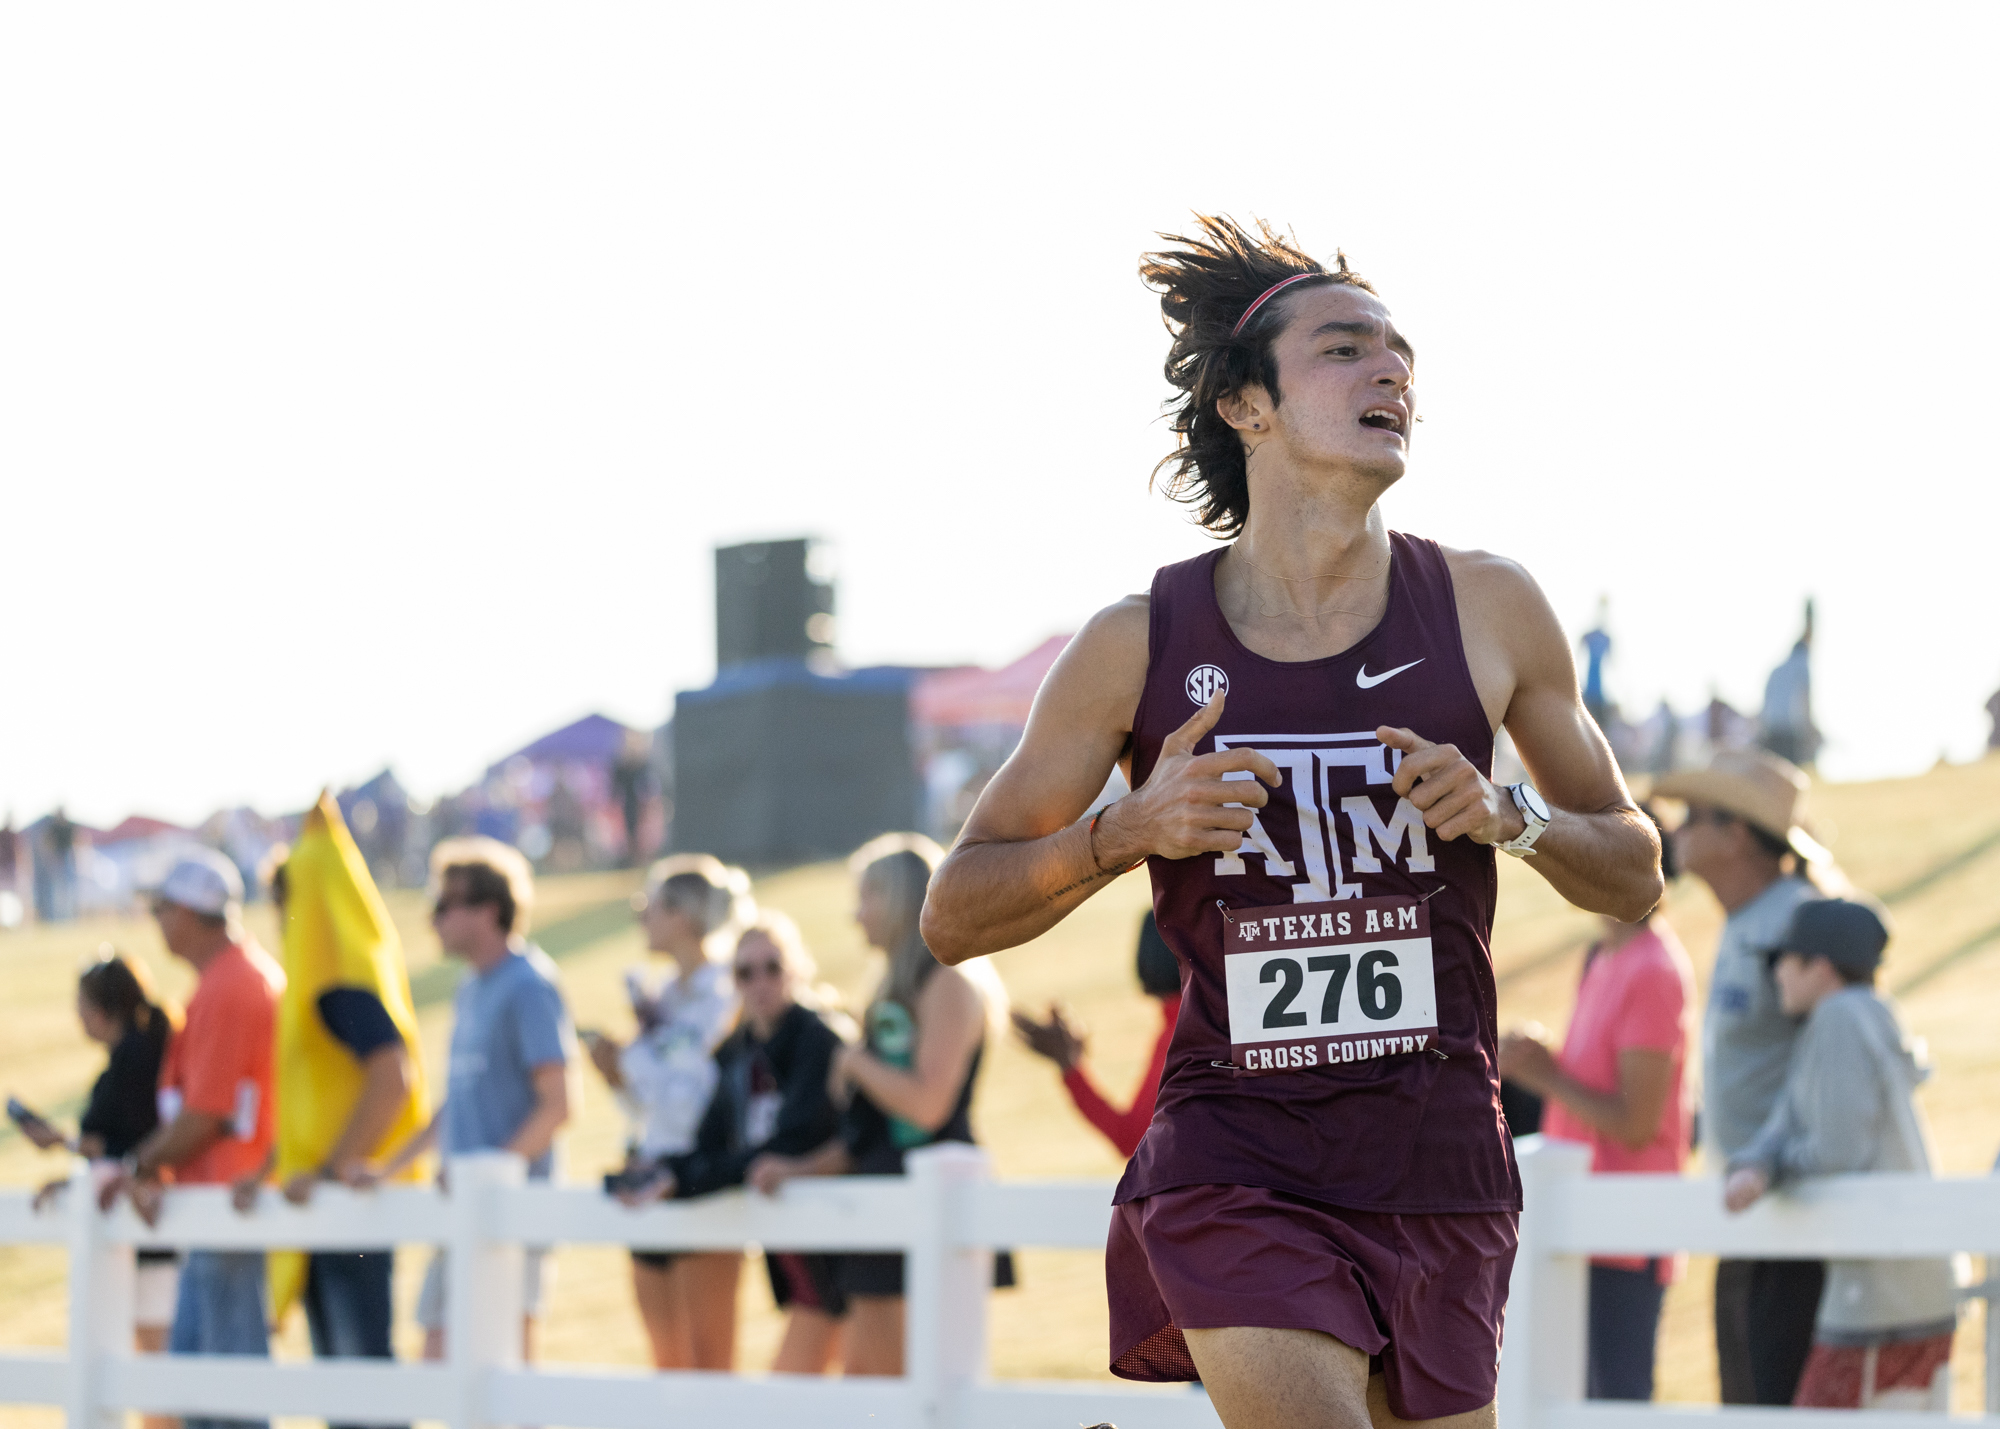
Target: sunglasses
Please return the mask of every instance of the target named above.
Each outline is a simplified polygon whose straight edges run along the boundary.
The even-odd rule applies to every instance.
[[[1739,821],[1736,816],[1726,811],[1716,808],[1700,806],[1689,806],[1683,826],[1693,826],[1705,824],[1716,827],[1726,827]]]
[[[440,897],[436,902],[432,911],[433,920],[439,919],[455,909],[481,906],[488,900],[467,898]]]
[[[734,978],[740,984],[745,984],[764,977],[777,978],[782,976],[783,968],[779,962],[761,962],[759,963],[737,965],[734,969]]]

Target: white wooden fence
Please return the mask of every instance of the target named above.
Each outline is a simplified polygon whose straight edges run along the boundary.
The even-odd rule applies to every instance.
[[[525,1184],[519,1159],[497,1154],[454,1160],[449,1197],[419,1188],[387,1188],[364,1196],[325,1187],[304,1210],[267,1193],[252,1216],[234,1213],[222,1189],[171,1191],[158,1228],[146,1228],[123,1204],[109,1217],[96,1212],[87,1169],[79,1167],[60,1214],[34,1215],[23,1192],[0,1193],[0,1243],[65,1244],[71,1264],[68,1351],[0,1353],[0,1402],[61,1404],[72,1429],[105,1429],[121,1410],[237,1417],[297,1415],[351,1422],[441,1420],[457,1429],[504,1425],[564,1425],[603,1429],[852,1425],[875,1429],[1013,1429],[1110,1421],[1169,1429],[1216,1429],[1207,1398],[1178,1387],[991,1381],[987,1376],[987,1296],[995,1247],[1102,1248],[1110,1217],[1107,1183],[994,1184],[978,1149],[947,1145],[911,1154],[908,1176],[794,1180],[774,1199],[734,1193],[631,1211],[594,1190]],[[643,1371],[520,1363],[521,1246],[569,1243],[731,1250],[753,1243],[798,1250],[901,1250],[909,1256],[905,1377],[842,1379]],[[135,1356],[131,1347],[134,1245],[145,1243],[216,1249],[363,1249],[418,1242],[450,1247],[445,1361],[437,1366],[348,1359],[289,1365],[247,1357]]]
[[[1657,1255],[1681,1250],[1739,1258],[1879,1258],[1934,1257],[2000,1248],[2000,1182],[1990,1178],[1934,1179],[1910,1174],[1828,1177],[1765,1198],[1742,1215],[1725,1212],[1718,1182],[1667,1175],[1589,1176],[1587,1148],[1530,1137],[1516,1143],[1525,1187],[1520,1243],[1511,1286],[1499,1395],[1499,1419],[1510,1429],[1749,1429],[1783,1415],[1786,1428],[1853,1423],[1850,1411],[1627,1404],[1584,1400],[1587,1266],[1591,1254]],[[1994,1421],[2000,1341],[1991,1298],[2000,1288],[1991,1278],[1964,1298],[1988,1298],[1985,1414],[1980,1423]],[[1867,1429],[1937,1429],[1936,1415],[1869,1413]],[[2000,1257],[1989,1257],[1989,1266],[2000,1271]]]
[[[233,1213],[221,1189],[174,1191],[158,1229],[143,1227],[126,1207],[100,1216],[82,1167],[60,1212],[35,1215],[24,1192],[0,1193],[0,1242],[65,1245],[71,1269],[67,1352],[0,1352],[0,1403],[60,1404],[72,1429],[109,1429],[123,1410],[253,1418],[286,1414],[351,1422],[441,1420],[457,1429],[524,1424],[636,1429],[727,1423],[737,1429],[846,1425],[885,1429],[1054,1429],[1109,1420],[1126,1429],[1213,1429],[1219,1422],[1205,1397],[1182,1389],[1078,1383],[994,1382],[987,1375],[986,1289],[995,1247],[1102,1248],[1109,1220],[1108,1183],[993,1183],[982,1152],[953,1145],[912,1154],[908,1177],[796,1180],[770,1200],[737,1193],[631,1211],[588,1189],[524,1185],[519,1161],[497,1154],[454,1161],[450,1197],[410,1187],[356,1195],[328,1187],[303,1211],[267,1194],[250,1217]],[[1603,1404],[1583,1401],[1586,1264],[1590,1252],[1654,1254],[1680,1249],[1743,1256],[1915,1256],[2000,1245],[2000,1182],[1886,1176],[1833,1178],[1728,1217],[1715,1182],[1664,1176],[1588,1177],[1584,1151],[1531,1138],[1520,1145],[1528,1200],[1511,1295],[1499,1411],[1508,1429],[1685,1429],[1694,1418],[1709,1429],[1826,1420],[1826,1412]],[[909,1256],[906,1377],[893,1380],[655,1372],[520,1363],[521,1246],[564,1242],[695,1249],[761,1244],[803,1250],[902,1250]],[[446,1362],[434,1365],[346,1360],[287,1365],[248,1357],[136,1356],[131,1347],[134,1245],[142,1243],[225,1249],[292,1247],[362,1249],[419,1242],[451,1247]],[[1935,1417],[1870,1415],[1870,1429],[1931,1429]],[[2000,1358],[1989,1318],[1988,1383]]]

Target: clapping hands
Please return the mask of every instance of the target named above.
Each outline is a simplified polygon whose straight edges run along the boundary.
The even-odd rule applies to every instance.
[[[1033,1052],[1057,1063],[1062,1070],[1068,1071],[1080,1063],[1086,1050],[1085,1037],[1072,1027],[1059,1007],[1053,1003],[1049,1005],[1047,1022],[1039,1022],[1018,1009],[1012,1012],[1012,1022],[1017,1033]]]

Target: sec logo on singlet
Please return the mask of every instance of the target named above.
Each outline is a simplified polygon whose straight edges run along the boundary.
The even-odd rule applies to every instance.
[[[1191,701],[1198,705],[1205,705],[1217,694],[1227,694],[1229,686],[1225,672],[1211,664],[1203,664],[1191,670],[1186,677],[1186,691]]]

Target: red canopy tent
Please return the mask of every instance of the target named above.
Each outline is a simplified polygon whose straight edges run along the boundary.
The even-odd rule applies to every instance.
[[[990,725],[1024,728],[1034,698],[1050,668],[1071,639],[1069,635],[1052,636],[1014,662],[995,670],[972,667],[931,672],[919,677],[912,690],[910,702],[912,719],[919,727],[950,728]]]

